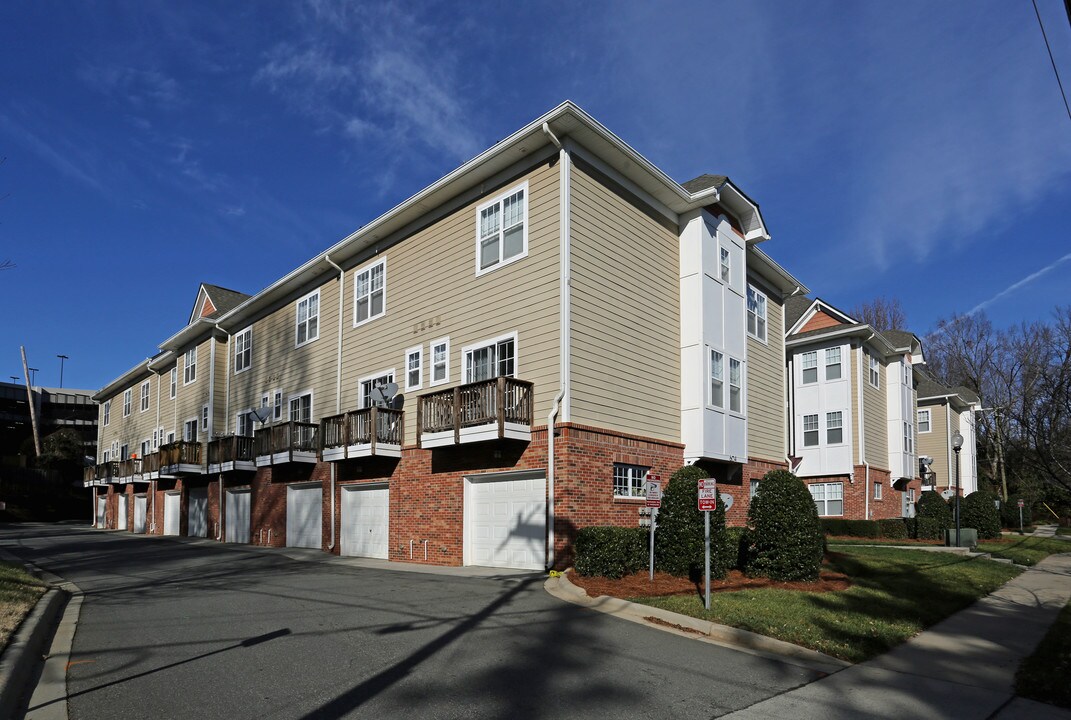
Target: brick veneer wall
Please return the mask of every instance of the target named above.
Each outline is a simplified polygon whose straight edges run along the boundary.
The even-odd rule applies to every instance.
[[[914,489],[916,500],[920,494],[921,480],[916,478],[903,486],[903,490],[893,489],[890,471],[871,467],[869,473],[869,483],[865,466],[855,466],[854,483],[845,475],[802,478],[806,484],[830,482],[843,482],[844,508],[842,518],[856,520],[869,519],[873,520],[897,518],[902,517],[904,492],[908,489]],[[874,498],[874,485],[878,481],[882,486],[882,496],[880,500]],[[869,504],[869,518],[866,516]]]

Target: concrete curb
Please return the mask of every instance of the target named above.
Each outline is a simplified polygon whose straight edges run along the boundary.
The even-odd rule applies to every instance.
[[[47,591],[23,621],[0,657],[0,717],[14,717],[27,689],[27,682],[37,663],[43,656],[54,625],[67,600],[67,592],[53,587]]]
[[[592,598],[582,589],[572,584],[566,574],[548,578],[544,585],[546,591],[559,599],[665,631],[697,635],[712,642],[757,654],[773,657],[827,673],[832,673],[850,666],[848,662],[780,640],[661,609],[607,596]]]

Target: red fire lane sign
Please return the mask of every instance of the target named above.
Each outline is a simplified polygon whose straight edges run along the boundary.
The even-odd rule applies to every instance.
[[[644,484],[646,501],[645,506],[651,508],[661,508],[662,493],[660,476],[656,474],[652,474],[648,472]]]
[[[716,480],[712,478],[705,478],[698,481],[698,509],[703,512],[708,512],[716,510],[717,498],[718,497]]]

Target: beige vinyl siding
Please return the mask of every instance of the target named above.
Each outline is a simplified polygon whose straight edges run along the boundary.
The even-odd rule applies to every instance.
[[[746,379],[748,435],[748,456],[754,458],[775,461],[783,461],[787,450],[785,416],[786,391],[785,384],[786,373],[784,339],[782,329],[783,306],[780,301],[780,295],[763,284],[760,279],[749,276],[747,281],[767,295],[767,343],[747,335],[747,375]]]
[[[866,460],[871,466],[886,469],[889,463],[888,410],[886,396],[886,384],[887,367],[879,356],[879,385],[876,389],[869,383],[869,365],[865,353],[861,360],[864,365],[862,369],[863,405]]]
[[[156,381],[153,376],[140,378],[110,397],[111,404],[108,427],[103,427],[103,410],[104,400],[100,402],[99,419],[101,426],[101,441],[98,447],[98,462],[102,460],[104,450],[110,450],[113,442],[118,441],[120,446],[127,444],[129,455],[140,454],[140,445],[143,440],[151,438],[156,416]],[[147,378],[150,383],[150,409],[144,412],[140,412],[140,398],[141,386]],[[123,418],[123,395],[128,387],[131,391],[131,414]]]
[[[918,454],[935,458],[931,468],[935,475],[934,484],[941,488],[950,486],[950,477],[954,481],[949,471],[954,471],[954,465],[950,467],[949,456],[951,452],[949,439],[958,424],[958,416],[952,418],[953,425],[952,430],[948,432],[948,423],[947,407],[945,403],[930,405],[924,405],[918,409],[929,409],[931,413],[931,433],[918,433]]]
[[[679,246],[677,228],[639,207],[637,202],[577,162],[572,172],[571,223],[572,302],[571,421],[677,442],[681,441],[680,375]]]
[[[515,377],[534,383],[534,423],[543,425],[559,386],[559,242],[558,167],[546,162],[486,192],[479,197],[379,253],[345,270],[342,411],[359,407],[359,379],[393,369],[400,394],[405,395],[405,445],[415,444],[418,396],[455,387],[464,381],[463,347],[511,333],[517,333]],[[520,185],[527,180],[528,256],[476,276],[477,207]],[[354,327],[354,275],[382,258],[386,259],[386,314]],[[430,387],[430,342],[449,337],[449,382]],[[422,352],[422,374],[420,390],[405,392],[405,352],[419,345]],[[334,386],[335,324],[322,328],[328,334],[331,353],[330,382]],[[329,403],[316,403],[320,415],[334,414],[333,392]]]
[[[210,393],[211,345],[213,341],[209,336],[196,343],[197,353],[195,381],[187,385],[183,384],[185,367],[184,362],[185,353],[191,346],[184,347],[176,353],[178,373],[177,384],[177,396],[171,423],[164,423],[166,431],[174,431],[176,440],[183,440],[185,421],[196,418],[198,422],[197,441],[203,443],[210,439],[211,429],[207,432],[201,428],[201,413],[203,406],[209,402]],[[169,383],[169,374],[165,381]]]
[[[324,262],[325,274],[320,278],[319,291],[317,339],[297,347],[296,335],[298,302],[318,287],[310,286],[284,303],[277,305],[253,323],[251,365],[248,370],[234,375],[233,355],[234,339],[232,335],[226,368],[231,377],[230,398],[226,421],[229,433],[235,432],[235,417],[238,412],[259,407],[262,394],[281,389],[284,397],[283,420],[289,419],[288,397],[312,390],[312,421],[335,412],[335,402],[338,314],[338,275]]]
[[[176,439],[182,436],[176,427],[174,418],[176,414],[177,400],[170,397],[170,372],[173,367],[178,367],[175,363],[164,368],[158,376],[160,387],[159,395],[160,403],[158,418],[159,425],[163,428],[164,436],[158,441],[163,445],[166,441],[166,433],[175,432]],[[181,387],[181,377],[179,377],[177,385]]]
[[[227,337],[216,338],[216,356],[213,391],[212,426],[209,433],[213,436],[226,434],[234,431],[227,422],[226,413],[226,399],[228,374],[233,367],[233,358],[229,356]],[[211,437],[205,437],[204,441],[211,440]]]

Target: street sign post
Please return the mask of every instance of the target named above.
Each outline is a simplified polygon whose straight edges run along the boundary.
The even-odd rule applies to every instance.
[[[710,574],[711,558],[710,535],[710,512],[716,510],[718,496],[716,478],[703,478],[698,481],[698,509],[704,513],[705,572],[705,609],[710,610]]]
[[[662,493],[660,476],[647,471],[644,484],[645,503],[646,507],[651,508],[651,513],[649,537],[649,580],[653,581],[654,569],[654,542],[657,514],[661,504]]]
[[[1020,534],[1023,534],[1023,510],[1025,503],[1023,498],[1019,498],[1017,503],[1019,511],[1020,523]]]

